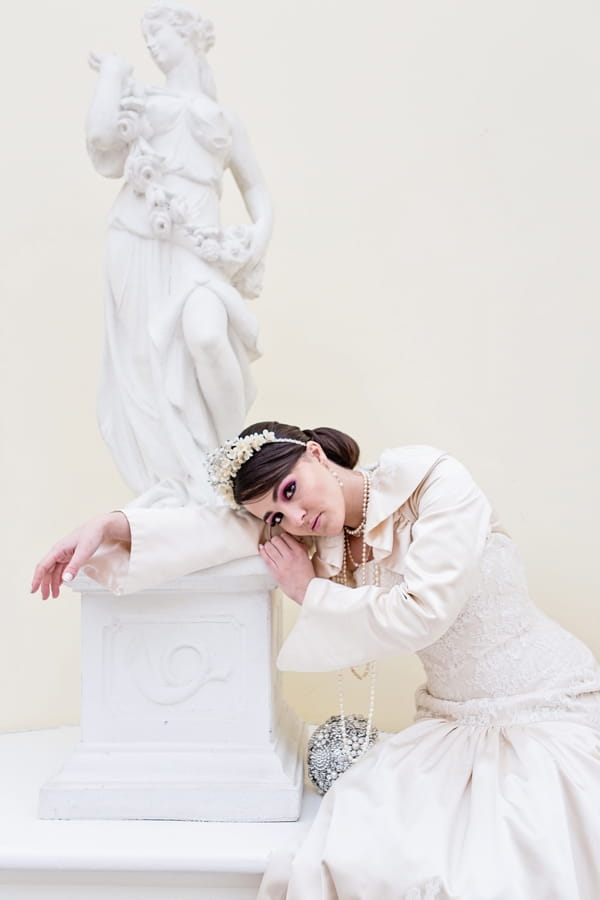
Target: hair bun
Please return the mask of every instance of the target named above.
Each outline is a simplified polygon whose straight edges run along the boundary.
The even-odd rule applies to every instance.
[[[313,429],[304,429],[304,434],[306,434],[309,440],[313,440],[320,444],[325,453],[330,460],[345,468],[353,469],[359,460],[360,450],[358,443],[349,435],[336,429],[328,427],[318,427]]]

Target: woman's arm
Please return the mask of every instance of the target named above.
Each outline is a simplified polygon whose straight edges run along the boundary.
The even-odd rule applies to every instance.
[[[56,544],[36,567],[31,591],[41,589],[43,600],[51,594],[58,597],[61,581],[72,579],[80,569],[87,575],[117,594],[129,593],[162,583],[174,578],[236,559],[256,555],[265,524],[246,514],[235,512],[226,507],[211,507],[205,506],[168,509],[129,509],[93,519]]]
[[[390,590],[372,586],[348,588],[321,578],[313,578],[308,586],[298,621],[281,650],[278,661],[279,668],[301,671],[327,671],[359,664],[378,657],[419,650],[433,643],[453,624],[472,592],[479,562],[490,530],[491,506],[462,464],[447,456],[433,470],[414,495],[419,515],[412,528],[412,541],[405,557],[403,581]]]
[[[110,554],[102,555],[86,568],[86,573],[118,594],[129,593],[160,584],[175,578],[241,558],[258,555],[258,545],[266,528],[263,522],[247,513],[235,511],[225,506],[192,506],[183,508],[155,509],[132,508],[125,511],[131,531],[131,547],[126,571],[117,552],[113,563]]]

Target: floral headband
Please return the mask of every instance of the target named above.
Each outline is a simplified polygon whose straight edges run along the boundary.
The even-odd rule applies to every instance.
[[[228,441],[210,453],[207,458],[207,466],[209,482],[219,495],[234,509],[240,508],[235,500],[233,490],[233,482],[241,466],[247,461],[267,443],[288,443],[306,446],[306,442],[289,438],[278,438],[274,432],[265,429],[261,432],[254,433],[241,437],[237,437]]]

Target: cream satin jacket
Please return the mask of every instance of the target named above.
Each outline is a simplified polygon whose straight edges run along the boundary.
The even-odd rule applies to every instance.
[[[409,446],[384,451],[378,462],[368,468],[373,478],[365,534],[379,568],[394,575],[392,586],[346,587],[330,580],[342,570],[343,536],[315,538],[313,560],[316,576],[310,583],[297,621],[281,650],[277,662],[280,669],[303,671],[327,671],[354,665],[382,656],[420,650],[436,641],[454,622],[469,597],[486,540],[492,531],[502,531],[484,494],[461,464],[433,447]],[[264,523],[244,512],[235,512],[226,507],[190,507],[175,509],[125,509],[132,533],[131,553],[120,543],[104,544],[83,571],[118,594],[137,591],[195,571],[256,554],[258,542],[268,539]]]

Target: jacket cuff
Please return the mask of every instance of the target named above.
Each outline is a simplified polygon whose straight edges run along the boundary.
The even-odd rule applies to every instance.
[[[334,671],[370,661],[373,656],[365,656],[365,647],[360,635],[344,626],[347,604],[343,602],[352,598],[352,590],[323,578],[313,578],[309,583],[298,619],[281,648],[277,660],[277,667],[281,670],[316,672]]]

